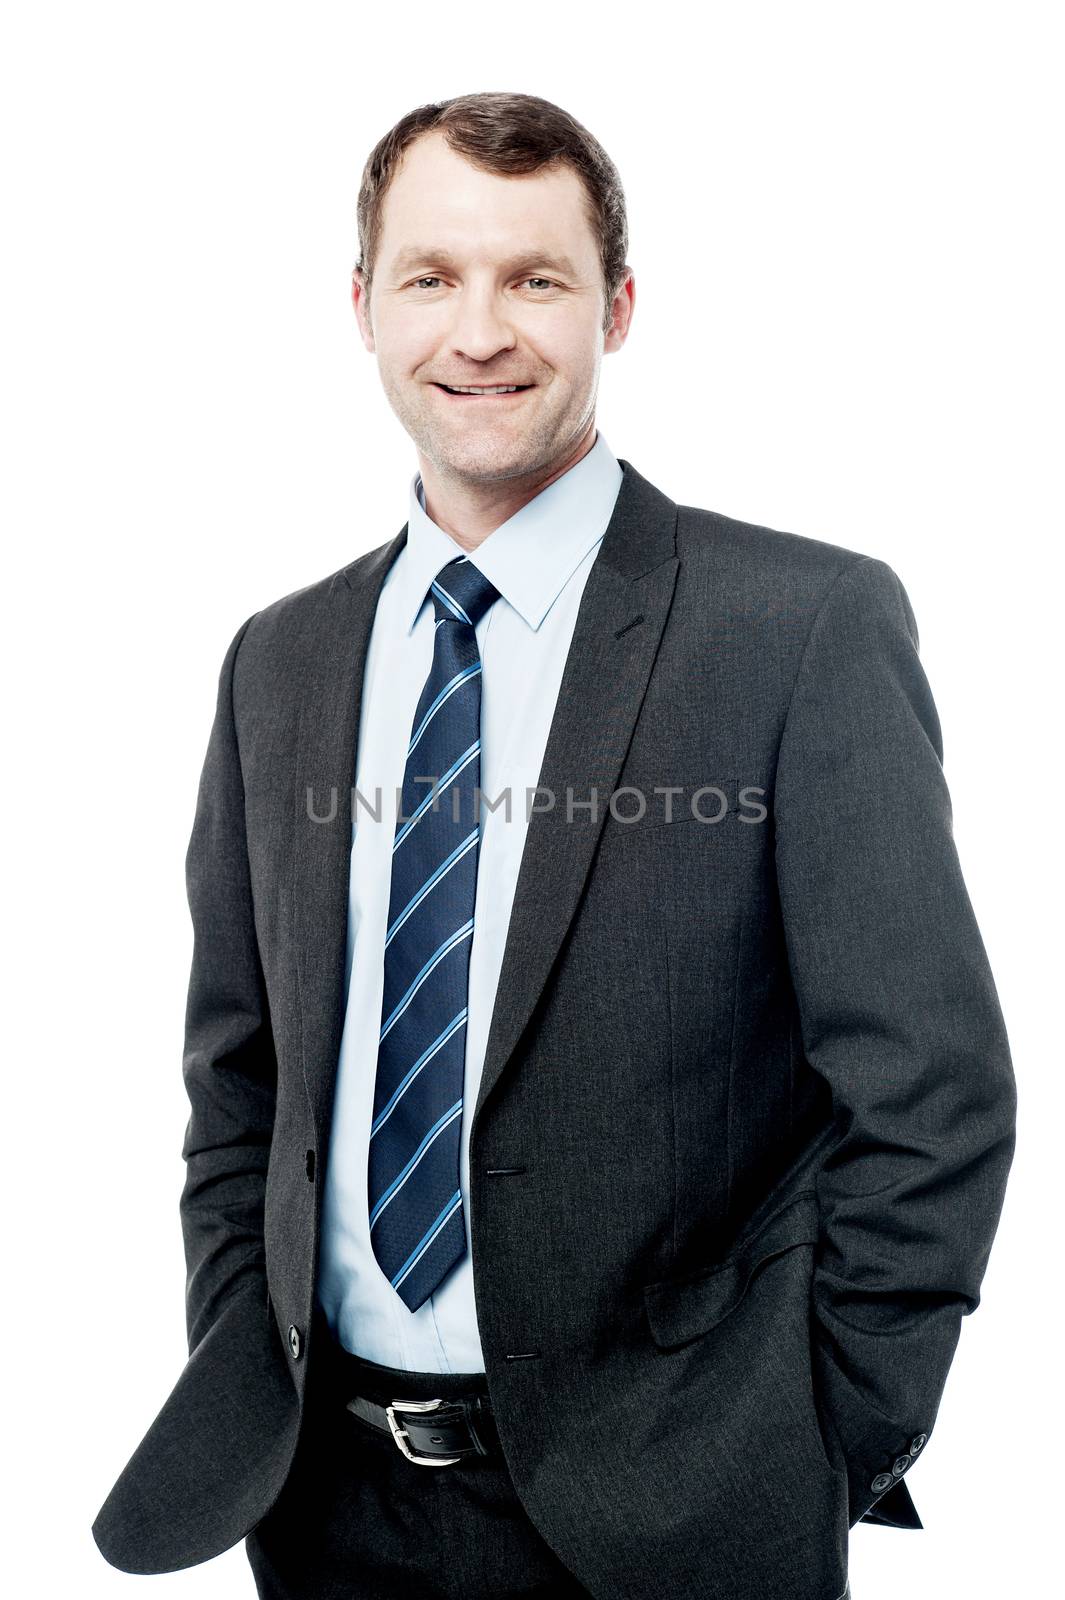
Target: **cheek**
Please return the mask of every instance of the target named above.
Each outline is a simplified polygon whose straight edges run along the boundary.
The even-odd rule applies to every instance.
[[[594,380],[600,363],[602,336],[594,320],[583,316],[577,325],[571,316],[554,331],[554,337],[543,337],[532,347],[547,369],[562,379],[569,389],[586,389]]]
[[[379,317],[373,325],[377,356],[383,375],[390,375],[396,383],[420,381],[434,369],[433,365],[445,343],[443,329],[429,317],[413,318],[393,315],[387,318]]]

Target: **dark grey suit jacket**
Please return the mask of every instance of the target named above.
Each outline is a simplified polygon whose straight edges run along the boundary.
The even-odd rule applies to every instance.
[[[832,1600],[845,1588],[848,1531],[860,1518],[920,1528],[904,1475],[927,1446],[964,1316],[976,1308],[1014,1151],[1016,1087],[1002,1015],[954,845],[939,726],[906,593],[888,564],[840,547],[676,504],[622,460],[623,486],[581,603],[540,778],[557,803],[530,821],[470,1139],[471,1230],[479,1331],[505,1458],[529,1517],[592,1594],[612,1600],[652,1596]],[[291,1466],[310,1366],[324,1159],[342,1022],[351,802],[364,661],[378,593],[407,528],[385,545],[249,618],[226,653],[186,864],[195,942],[183,1063],[190,1104],[181,1213],[187,1257],[188,1364],[92,1525],[106,1560],[128,1572],[155,1573],[200,1563],[240,1541],[274,1505]],[[597,791],[599,812],[565,810]],[[662,788],[681,789],[668,823]]]

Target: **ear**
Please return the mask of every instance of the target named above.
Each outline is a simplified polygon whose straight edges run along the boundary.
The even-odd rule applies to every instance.
[[[352,276],[351,297],[361,336],[368,351],[374,352],[375,346],[372,325],[369,313],[369,296],[365,279],[359,268],[354,268]]]
[[[610,319],[604,335],[604,354],[621,349],[627,337],[635,305],[635,277],[630,267],[627,278],[618,291],[610,309]]]

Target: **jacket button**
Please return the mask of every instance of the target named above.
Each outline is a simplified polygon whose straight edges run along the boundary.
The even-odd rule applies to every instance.
[[[921,1450],[926,1441],[927,1437],[926,1433],[920,1433],[913,1438],[910,1445],[910,1452],[912,1456]]]
[[[290,1326],[288,1330],[288,1338],[291,1351],[294,1358],[299,1359],[301,1348],[301,1343],[299,1330],[294,1326]]]
[[[894,1480],[891,1474],[885,1473],[879,1473],[872,1481],[870,1486],[873,1493],[878,1495],[891,1486]]]
[[[901,1476],[907,1469],[911,1463],[911,1457],[907,1454],[903,1454],[894,1461],[892,1465],[892,1473],[896,1476]]]

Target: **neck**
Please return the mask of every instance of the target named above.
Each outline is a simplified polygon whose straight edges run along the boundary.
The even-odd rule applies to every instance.
[[[440,474],[419,456],[419,462],[426,512],[436,524],[467,552],[472,552],[499,526],[580,461],[594,446],[598,435],[593,416],[584,434],[559,461],[528,475],[482,484]]]

